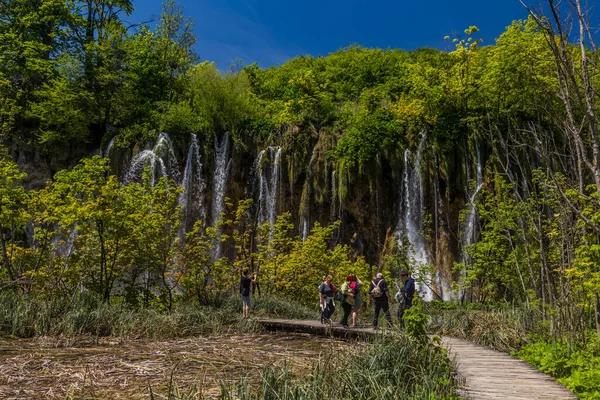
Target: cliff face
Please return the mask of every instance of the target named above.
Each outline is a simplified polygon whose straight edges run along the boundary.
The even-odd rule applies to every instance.
[[[291,212],[298,236],[305,238],[314,224],[328,225],[340,219],[340,227],[332,241],[348,245],[353,257],[364,256],[369,264],[380,265],[384,257],[393,253],[395,248],[402,248],[412,268],[418,271],[421,265],[433,265],[434,271],[425,273],[433,283],[431,296],[451,297],[449,288],[460,277],[453,270],[454,261],[461,261],[462,245],[475,237],[476,216],[466,204],[476,193],[467,186],[481,185],[481,157],[470,157],[459,151],[442,155],[424,134],[404,151],[392,148],[366,165],[349,165],[331,155],[335,142],[330,134],[322,134],[314,129],[306,134],[307,140],[302,145],[284,140],[279,144],[235,143],[227,136],[206,138],[189,135],[188,139],[174,142],[165,134],[160,134],[154,143],[137,144],[127,149],[118,149],[112,142],[100,151],[79,150],[71,155],[84,156],[95,153],[110,158],[113,171],[125,182],[139,180],[144,167],[151,166],[155,179],[165,174],[179,182],[186,190],[184,204],[187,230],[200,218],[208,225],[214,225],[218,215],[224,210],[224,199],[229,198],[235,205],[240,199],[253,198],[252,212],[256,225],[275,221],[277,216],[286,211]],[[28,188],[38,189],[59,169],[69,167],[76,160],[57,162],[34,151],[13,146],[13,156],[29,175]],[[300,135],[299,127],[289,129],[284,137]],[[460,221],[460,212],[467,209],[467,217]]]

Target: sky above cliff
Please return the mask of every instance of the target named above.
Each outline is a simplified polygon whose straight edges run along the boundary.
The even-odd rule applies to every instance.
[[[450,49],[452,44],[444,40],[445,35],[461,34],[470,25],[478,25],[483,44],[491,44],[514,19],[526,19],[528,13],[518,0],[483,1],[479,0],[415,0],[409,1],[387,0],[380,1],[354,0],[303,0],[297,1],[275,0],[179,0],[186,16],[194,20],[197,39],[196,50],[202,60],[214,61],[222,71],[227,70],[234,59],[241,58],[245,64],[256,62],[262,67],[280,64],[293,57],[304,54],[325,55],[352,44],[357,44],[368,47],[413,49],[424,47]],[[135,12],[132,21],[146,21],[159,17],[161,10],[161,0],[134,0]]]

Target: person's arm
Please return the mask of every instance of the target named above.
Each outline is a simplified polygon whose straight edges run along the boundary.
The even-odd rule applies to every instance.
[[[323,285],[324,285],[323,283],[318,287],[319,297],[320,305],[322,306],[324,304]]]
[[[387,286],[387,282],[384,280],[383,279],[380,283],[381,289],[384,294],[385,294],[386,298],[390,299],[389,298],[389,291]]]

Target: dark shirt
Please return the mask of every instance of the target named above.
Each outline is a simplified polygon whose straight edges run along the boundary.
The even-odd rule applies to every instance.
[[[334,288],[333,284],[329,285],[328,285],[324,282],[318,287],[319,292],[323,294],[325,298],[329,297],[333,297],[334,292]]]
[[[244,296],[249,296],[250,294],[251,279],[248,277],[244,275],[242,275],[240,283],[240,294]]]
[[[414,297],[415,289],[415,282],[413,278],[409,277],[401,289],[401,293],[405,296],[406,301],[405,305],[407,308],[412,306],[412,302]]]
[[[388,302],[388,289],[387,284],[385,280],[381,278],[376,279],[370,283],[369,294],[372,294],[373,289],[378,285],[382,292],[382,296],[378,297],[373,297],[374,301],[378,303],[381,303]]]

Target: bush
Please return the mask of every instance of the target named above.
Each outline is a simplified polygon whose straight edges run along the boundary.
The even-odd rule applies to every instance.
[[[594,399],[600,399],[600,351],[596,341],[580,348],[571,349],[567,342],[553,342],[541,340],[524,346],[516,355],[522,359],[530,363],[543,372],[548,373],[575,393],[579,398]]]

